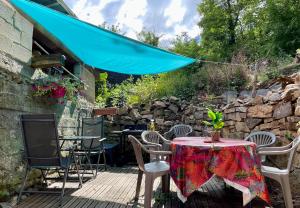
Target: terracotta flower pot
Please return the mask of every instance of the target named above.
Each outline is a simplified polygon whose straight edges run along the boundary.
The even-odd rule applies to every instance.
[[[95,116],[104,115],[116,115],[117,111],[117,108],[113,107],[106,107],[108,108],[94,109],[93,108],[93,112]]]
[[[212,131],[211,134],[211,138],[212,142],[219,142],[220,140],[220,131]]]

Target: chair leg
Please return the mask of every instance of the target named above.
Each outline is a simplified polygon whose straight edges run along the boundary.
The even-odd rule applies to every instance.
[[[96,172],[95,177],[97,177],[99,165],[100,161],[101,153],[99,152],[97,160],[96,168]]]
[[[135,200],[137,201],[139,197],[141,184],[143,175],[143,171],[139,170],[138,172],[138,176],[136,189]]]
[[[145,174],[145,186],[144,203],[144,208],[151,208],[151,204],[153,188],[153,184],[154,180],[152,176],[147,174]]]
[[[105,171],[107,171],[107,164],[106,155],[106,151],[104,150],[102,154],[103,154],[103,158]],[[99,163],[99,162],[98,161],[98,163]]]
[[[62,202],[64,194],[65,185],[68,175],[69,168],[66,168],[64,174],[64,176],[62,188],[60,199],[60,204],[59,204],[61,207],[62,203]]]
[[[290,185],[289,178],[289,176],[287,175],[281,178],[281,185],[283,193],[283,195],[285,203],[286,208],[293,208],[293,204]]]
[[[19,204],[21,200],[22,193],[24,190],[26,183],[28,175],[28,174],[30,170],[28,167],[28,166],[27,164],[26,169],[25,176],[24,176],[22,184],[19,195],[18,194],[17,204]]]
[[[80,161],[80,159],[79,157],[77,162],[75,155],[74,158],[74,159],[76,171],[78,175],[79,182],[79,186],[77,187],[81,188],[82,186],[82,180],[79,170],[79,166],[78,161]]]

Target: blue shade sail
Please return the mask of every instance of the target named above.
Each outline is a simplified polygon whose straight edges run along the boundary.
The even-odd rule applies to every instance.
[[[85,64],[95,68],[110,71],[127,74],[134,74],[138,75],[149,74],[155,74],[175,70],[195,62],[197,60],[169,52],[140,42],[95,26],[33,2],[25,0],[10,0],[11,3],[40,30],[42,30],[58,42],[68,51],[79,60]]]

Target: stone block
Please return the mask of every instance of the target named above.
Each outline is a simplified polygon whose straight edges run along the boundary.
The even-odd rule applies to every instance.
[[[248,108],[248,117],[259,118],[267,118],[272,117],[273,107],[272,105],[255,105],[257,106],[252,106]]]
[[[0,50],[8,54],[12,55],[12,53],[13,41],[5,36],[1,34],[0,35]]]
[[[21,32],[17,30],[13,27],[14,26],[10,24],[3,19],[0,18],[0,29],[1,27],[0,34],[2,35],[13,41],[13,42],[20,43],[21,37]]]
[[[13,25],[13,17],[15,12],[14,8],[5,1],[0,1],[0,18],[4,19],[7,22],[12,25]]]
[[[164,119],[155,119],[156,124],[160,126],[164,125]]]
[[[142,117],[140,118],[149,120],[153,119],[153,115],[149,114],[147,115],[142,115]]]
[[[294,115],[295,113],[295,116],[300,116],[300,106],[296,106],[295,111]]]
[[[21,36],[20,44],[24,47],[31,51],[32,51],[32,44],[33,36],[31,32],[30,34],[28,33],[23,32],[22,31]]]
[[[132,109],[129,114],[130,116],[133,120],[137,120],[141,119],[141,115],[139,113],[137,109]]]
[[[242,122],[236,122],[235,127],[236,127],[236,131],[239,132],[250,132],[250,130],[247,126],[246,123]]]
[[[12,50],[12,56],[21,61],[22,62],[27,63],[25,64],[30,64],[32,55],[32,52],[29,50],[25,48],[19,44],[13,43]]]
[[[245,121],[246,124],[249,129],[252,129],[261,123],[263,120],[259,118],[246,118]]]
[[[247,111],[247,107],[236,107],[236,112],[246,113]]]
[[[235,108],[228,108],[224,110],[225,115],[226,114],[235,112]]]
[[[274,110],[273,117],[277,119],[279,119],[287,117],[291,115],[292,115],[292,107],[291,102],[286,102],[288,103],[281,103],[276,106]]]
[[[154,107],[159,108],[165,108],[166,106],[166,104],[164,102],[160,101],[155,101],[153,105]]]
[[[280,94],[276,92],[274,93],[273,94],[270,90],[266,96],[265,98],[264,96],[264,102],[276,102],[281,100],[282,99]]]
[[[172,112],[177,113],[179,109],[176,105],[172,104],[170,106],[169,104],[168,110],[169,108]]]
[[[257,96],[251,100],[251,104],[254,105],[263,104],[263,97],[261,96]]]
[[[202,111],[198,111],[194,113],[194,115],[195,119],[199,120],[204,118],[204,115]]]
[[[27,34],[32,34],[33,30],[33,26],[31,22],[30,22],[20,14],[17,11],[14,16],[14,25],[16,29],[22,32],[29,33]]]

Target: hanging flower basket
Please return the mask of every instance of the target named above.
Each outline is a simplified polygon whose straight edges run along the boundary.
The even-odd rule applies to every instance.
[[[45,78],[36,80],[33,84],[32,86],[33,96],[37,97],[46,98],[49,102],[47,103],[52,104],[63,104],[68,100],[75,102],[77,99],[80,90],[83,88],[81,84],[77,81],[75,81],[67,77],[68,78],[60,78],[62,79],[52,78],[47,77]]]

